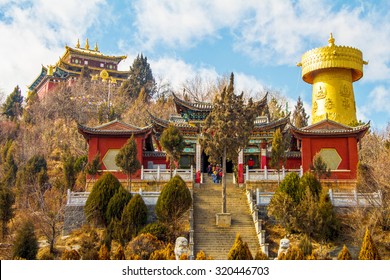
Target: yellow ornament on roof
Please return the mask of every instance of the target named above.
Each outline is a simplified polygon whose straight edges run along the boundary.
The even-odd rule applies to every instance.
[[[89,46],[88,37],[86,40],[85,49],[89,50]]]
[[[76,48],[80,48],[80,43],[79,38],[77,41]]]

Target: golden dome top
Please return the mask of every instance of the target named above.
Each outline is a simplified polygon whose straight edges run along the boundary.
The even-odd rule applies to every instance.
[[[306,82],[312,84],[314,77],[314,72],[321,69],[340,68],[351,69],[352,73],[352,80],[355,81],[359,80],[363,75],[363,64],[367,64],[367,62],[363,60],[361,51],[355,48],[347,46],[339,46],[334,44],[335,40],[331,32],[328,42],[328,46],[313,49],[303,54],[301,62],[296,65],[302,66],[302,79]]]

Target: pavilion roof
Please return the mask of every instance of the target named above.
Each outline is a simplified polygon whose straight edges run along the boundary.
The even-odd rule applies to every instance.
[[[354,137],[359,140],[363,137],[370,127],[370,121],[366,124],[354,127],[347,126],[337,122],[327,119],[326,119],[311,125],[302,128],[298,128],[290,124],[291,131],[296,138],[300,139],[304,137],[306,138],[315,137]]]
[[[133,135],[146,134],[150,134],[153,126],[139,127],[125,123],[116,119],[116,120],[103,124],[99,126],[92,127],[88,127],[80,124],[78,124],[78,131],[86,138],[92,135],[103,136],[122,136],[124,137]]]
[[[183,118],[179,116],[173,116],[168,120],[162,119],[157,117],[149,112],[148,112],[152,125],[156,127],[156,126],[162,129],[167,128],[170,124],[175,126],[182,130],[187,130],[194,131],[194,132],[198,131],[198,127],[188,124],[188,122]]]

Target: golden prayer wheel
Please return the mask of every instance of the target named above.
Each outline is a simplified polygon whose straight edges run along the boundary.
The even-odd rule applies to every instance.
[[[363,60],[361,51],[355,48],[344,46],[338,46],[334,44],[334,39],[331,33],[328,46],[314,49],[303,54],[301,62],[296,65],[302,66],[302,79],[306,82],[312,85],[312,124],[316,123],[327,118],[345,125],[350,125],[356,122],[356,107],[352,83],[360,79],[363,75],[363,65],[368,63]]]

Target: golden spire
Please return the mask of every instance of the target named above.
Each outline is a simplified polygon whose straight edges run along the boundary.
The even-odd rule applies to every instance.
[[[88,37],[86,40],[85,49],[89,50],[89,46]]]
[[[76,48],[80,48],[80,44],[79,39],[77,41]]]
[[[330,33],[330,38],[328,40],[328,44],[329,42],[328,46],[330,47],[334,46],[335,39],[333,37],[332,33]]]
[[[98,51],[98,45],[96,41],[94,49],[96,51]]]
[[[48,65],[48,68],[47,75],[52,76],[53,76],[54,69],[52,68],[55,68],[51,65]]]

